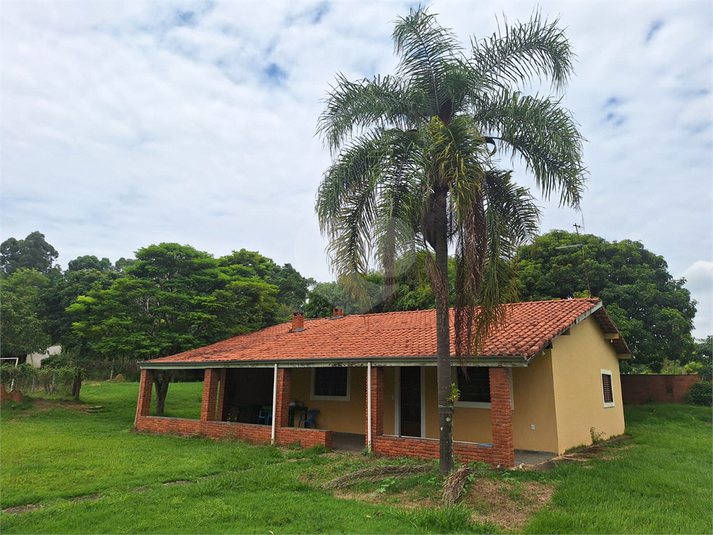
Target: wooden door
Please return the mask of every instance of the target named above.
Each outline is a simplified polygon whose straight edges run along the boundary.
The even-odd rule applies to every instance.
[[[421,367],[402,367],[400,371],[400,389],[401,393],[400,406],[401,436],[421,437]]]

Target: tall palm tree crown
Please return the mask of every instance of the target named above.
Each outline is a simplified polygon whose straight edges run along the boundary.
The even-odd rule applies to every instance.
[[[562,91],[571,72],[572,53],[568,41],[556,25],[534,13],[530,21],[472,43],[470,56],[466,56],[452,32],[439,26],[434,15],[422,7],[397,20],[393,36],[395,52],[399,58],[396,74],[351,82],[339,74],[326,99],[326,108],[318,121],[318,131],[334,155],[317,194],[316,208],[322,230],[331,241],[328,250],[333,268],[340,278],[367,273],[370,256],[376,257],[385,274],[387,310],[394,287],[394,261],[419,245],[433,252],[426,266],[436,299],[438,334],[438,383],[441,438],[441,471],[448,472],[453,468],[448,267],[448,244],[456,245],[455,349],[458,355],[476,355],[479,341],[504,319],[502,303],[514,300],[516,284],[511,260],[518,246],[535,234],[540,212],[528,190],[513,183],[511,173],[496,168],[493,155],[520,156],[545,198],[559,190],[561,204],[578,207],[586,173],[581,158],[583,140],[572,117],[554,98],[526,95],[521,90],[534,81],[551,80],[553,90]]]

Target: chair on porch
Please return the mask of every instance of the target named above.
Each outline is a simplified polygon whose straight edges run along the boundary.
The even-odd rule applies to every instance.
[[[262,406],[258,414],[258,424],[262,424],[269,425],[272,423],[272,406],[268,405],[266,406]]]
[[[299,424],[304,423],[306,428],[312,428],[313,424],[316,429],[316,416],[320,413],[320,409],[311,409],[301,416],[298,425],[299,428]]]

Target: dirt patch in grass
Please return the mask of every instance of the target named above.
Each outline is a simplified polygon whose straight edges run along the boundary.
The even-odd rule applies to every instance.
[[[21,414],[18,414],[16,418],[22,418],[34,413],[56,409],[61,409],[74,410],[82,412],[86,412],[88,410],[88,406],[69,400],[38,398],[25,398],[32,404],[30,408]]]
[[[76,503],[78,502],[95,501],[101,499],[102,496],[99,494],[93,494],[91,495],[87,495],[75,497],[70,500],[71,501]]]
[[[12,514],[18,514],[35,510],[40,509],[40,505],[33,504],[26,505],[8,508],[2,510],[3,513]]]
[[[512,530],[520,530],[531,518],[536,512],[546,506],[551,501],[554,490],[551,486],[541,483],[532,481],[526,482],[508,482],[486,478],[480,478],[469,485],[464,502],[466,506],[474,510],[472,517],[473,521],[484,523],[490,522],[503,529]]]
[[[535,513],[550,503],[554,490],[550,485],[531,481],[515,482],[486,478],[480,478],[469,485],[463,504],[473,511],[472,520],[479,523],[492,523],[504,530],[519,530],[528,523]],[[415,489],[395,493],[361,492],[345,489],[334,490],[334,497],[355,500],[375,505],[386,505],[408,510],[431,508],[435,509],[443,506],[439,497],[426,497]]]
[[[408,510],[423,508],[436,508],[441,506],[440,500],[433,498],[425,498],[416,491],[412,490],[386,494],[374,492],[357,492],[350,490],[344,490],[340,489],[333,492],[335,497],[343,499],[355,500],[376,505],[387,505],[399,507]]]

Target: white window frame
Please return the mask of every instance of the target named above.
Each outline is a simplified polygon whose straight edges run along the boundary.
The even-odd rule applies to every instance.
[[[318,400],[331,401],[350,401],[351,379],[351,368],[346,368],[347,372],[347,380],[346,396],[324,396],[315,394],[316,370],[320,368],[312,368],[311,380],[310,395],[310,399],[320,401]]]
[[[455,403],[456,407],[476,408],[485,409],[491,409],[491,402],[483,402],[461,401],[460,400]],[[452,367],[451,370],[452,383],[455,383],[458,389],[458,378],[457,367]],[[489,367],[484,368],[489,372]]]
[[[613,379],[613,375],[611,370],[600,369],[600,385],[602,394],[603,406],[606,408],[615,406],[614,386]],[[608,374],[609,378],[611,387],[612,401],[607,403],[605,396],[604,389],[604,381],[603,376]]]

